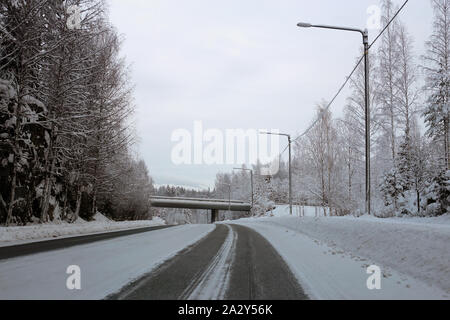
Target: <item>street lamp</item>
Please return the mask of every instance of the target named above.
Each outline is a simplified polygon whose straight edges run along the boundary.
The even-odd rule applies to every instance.
[[[365,122],[366,156],[366,213],[371,214],[371,173],[370,152],[371,148],[370,143],[370,111],[369,88],[369,46],[368,31],[366,28],[365,30],[354,28],[340,27],[324,25],[316,25],[302,22],[297,24],[298,27],[305,28],[317,28],[339,30],[355,32],[361,33],[363,38],[364,52],[365,74]]]
[[[289,148],[289,199],[290,215],[294,214],[293,213],[292,196],[292,175],[291,156],[291,136],[288,134],[277,133],[267,132],[261,132],[260,134],[272,135],[283,136],[288,138]]]
[[[254,188],[253,183],[254,185],[253,178],[253,170],[244,168],[234,168],[234,170],[250,171],[248,172],[250,172],[251,180],[251,200],[252,208],[254,205]]]

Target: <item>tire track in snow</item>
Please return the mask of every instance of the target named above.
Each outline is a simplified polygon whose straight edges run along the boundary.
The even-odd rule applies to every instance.
[[[248,228],[236,225],[217,224],[215,230],[201,240],[155,270],[151,273],[135,282],[131,283],[118,294],[110,297],[112,299],[146,300],[213,300],[292,300],[307,299],[307,297],[286,264],[269,242],[256,232]]]
[[[301,300],[308,299],[300,285],[283,259],[269,242],[258,233],[248,228],[233,224],[231,227],[237,235],[238,240],[236,245],[234,262],[230,274],[230,280],[225,300],[291,300]],[[308,257],[303,257],[303,259],[308,259]]]
[[[224,299],[228,287],[230,276],[230,270],[233,262],[237,239],[237,233],[229,225],[225,225],[228,229],[228,234],[221,248],[213,258],[207,268],[197,274],[189,285],[184,291],[179,298],[181,300],[220,300]]]
[[[220,260],[218,252],[223,252],[224,245],[229,237],[230,229],[224,225],[216,225],[213,231],[196,243],[188,247],[177,255],[149,273],[130,283],[118,292],[108,297],[108,299],[131,300],[177,300],[184,295],[186,300],[200,284],[205,285],[206,281],[202,281],[205,277],[206,270],[211,269],[212,261],[217,262],[213,265],[218,265]],[[225,286],[221,289],[225,292]],[[216,279],[214,282],[222,280]],[[227,278],[223,278],[227,282]]]

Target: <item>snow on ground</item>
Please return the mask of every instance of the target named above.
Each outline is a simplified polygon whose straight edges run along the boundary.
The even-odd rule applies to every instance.
[[[399,218],[389,219],[342,217],[290,217],[285,206],[275,210],[273,217],[243,219],[236,222],[254,228],[270,241],[288,263],[300,281],[315,298],[328,299],[450,299],[450,225],[448,216],[432,219],[403,219]],[[367,267],[373,264],[380,266],[383,270],[382,291],[369,291],[366,286],[366,281],[369,276],[366,272]]]
[[[0,300],[21,299],[42,299],[75,300],[80,299],[95,300],[104,298],[109,295],[118,291],[127,284],[152,270],[165,261],[169,259],[188,246],[193,244],[215,229],[213,225],[185,225],[134,235],[120,237],[113,240],[101,241],[79,246],[0,261]],[[69,276],[66,272],[67,267],[75,264],[81,268],[81,290],[67,290],[66,283]]]
[[[58,223],[40,224],[16,227],[0,227],[0,247],[5,246],[45,240],[73,236],[92,234],[105,232],[156,226],[164,225],[166,224],[161,218],[155,218],[152,220],[115,222],[111,220],[99,213],[94,216],[94,221],[90,222],[87,222],[79,218],[76,223],[71,224],[67,223]]]
[[[329,209],[322,208],[316,207],[304,206],[300,206],[294,205],[293,208],[293,215],[298,217],[300,216],[311,217],[315,217],[324,216],[325,212],[328,216],[329,210]],[[275,208],[275,209],[268,213],[268,216],[275,217],[281,217],[290,216],[290,212],[289,207],[288,205],[280,205]]]
[[[420,225],[427,224],[432,224],[436,226],[450,226],[450,214],[449,214],[438,217],[409,217],[379,218],[372,216],[365,215],[357,218],[358,221],[365,220],[369,220],[378,222],[393,223],[397,223],[416,224]],[[293,205],[293,216],[298,217],[324,217],[324,211],[329,217],[329,209],[327,209],[316,207],[305,207]],[[279,205],[272,211],[267,214],[268,217],[290,217],[289,206],[287,205]],[[343,220],[349,219],[354,221],[356,217],[352,216],[345,216],[343,217],[332,217]]]
[[[184,299],[189,300],[223,300],[228,288],[232,265],[236,248],[237,234],[231,227],[227,225],[228,229],[228,234],[222,246],[213,258],[207,268],[192,281],[191,285],[195,285],[195,286],[189,296]],[[188,292],[191,290],[190,286],[184,291]]]

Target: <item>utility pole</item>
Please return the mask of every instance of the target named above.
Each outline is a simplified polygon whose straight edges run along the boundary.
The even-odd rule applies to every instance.
[[[367,214],[371,215],[371,160],[370,121],[370,102],[369,79],[369,48],[370,50],[369,41],[369,36],[367,28],[365,30],[354,28],[340,27],[324,25],[315,25],[308,23],[304,23],[302,22],[297,24],[298,27],[303,28],[315,28],[330,29],[346,31],[357,32],[361,34],[363,38],[364,52],[365,76],[365,146],[366,168],[365,167],[366,175],[366,196],[365,209]]]
[[[370,124],[370,115],[369,76],[369,47],[368,30],[366,29],[363,33],[364,52],[365,68],[365,121],[366,129],[365,127],[366,149],[366,213],[371,214],[371,158],[370,153],[371,148],[370,133],[371,129]]]
[[[289,149],[289,201],[290,211],[290,215],[293,215],[293,205],[292,186],[292,156],[291,143],[292,145],[291,137],[292,136],[288,135]]]

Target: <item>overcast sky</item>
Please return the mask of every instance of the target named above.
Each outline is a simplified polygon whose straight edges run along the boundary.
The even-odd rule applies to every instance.
[[[276,129],[294,135],[307,128],[314,118],[314,106],[323,99],[330,100],[353,67],[361,46],[361,36],[355,33],[313,29],[300,29],[295,25],[300,21],[365,28],[368,19],[367,8],[378,4],[376,0],[348,0],[344,1],[326,0],[270,0],[188,0],[108,0],[111,22],[124,37],[122,52],[131,67],[135,93],[137,132],[140,138],[139,154],[146,162],[152,176],[157,184],[173,184],[193,186],[213,186],[217,171],[229,171],[230,167],[198,165],[192,166],[171,164],[171,151],[175,144],[170,141],[173,130],[182,128],[192,131],[194,122],[201,120],[205,129]],[[415,39],[415,52],[421,54],[431,30],[432,12],[429,0],[411,0],[400,16]],[[348,90],[331,109],[334,114],[340,116]],[[369,30],[373,38],[380,30]]]

